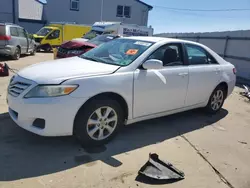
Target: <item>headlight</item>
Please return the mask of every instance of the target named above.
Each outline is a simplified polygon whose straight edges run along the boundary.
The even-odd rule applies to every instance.
[[[25,95],[25,98],[31,98],[48,97],[55,97],[60,96],[67,95],[73,92],[78,86],[76,85],[40,85],[42,86],[37,86],[34,88],[29,92]]]
[[[12,84],[10,83],[14,80],[15,76],[16,75],[13,75],[10,80],[9,84]]]

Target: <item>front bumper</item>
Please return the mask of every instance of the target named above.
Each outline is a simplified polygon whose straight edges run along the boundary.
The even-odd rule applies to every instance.
[[[73,134],[73,126],[75,117],[77,113],[81,106],[87,99],[78,98],[74,98],[70,96],[66,96],[54,98],[45,98],[23,99],[14,97],[9,94],[7,99],[9,107],[9,112],[10,116],[16,124],[25,129],[36,134],[43,136],[67,136]],[[45,128],[42,129],[32,125],[37,118],[45,120]]]
[[[31,85],[25,92],[16,97],[8,93],[7,98],[9,108],[9,112],[10,116],[16,124],[25,129],[36,134],[43,136],[67,136],[73,134],[73,130],[74,120],[77,113],[80,108],[87,100],[87,98],[75,98],[69,95],[59,97],[45,98],[32,98],[26,99],[22,97],[35,85]],[[39,128],[33,125],[33,124],[36,119],[43,119],[45,122],[45,128]]]

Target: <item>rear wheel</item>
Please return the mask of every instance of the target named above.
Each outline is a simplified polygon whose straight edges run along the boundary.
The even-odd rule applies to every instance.
[[[213,92],[210,97],[209,101],[206,107],[206,109],[208,112],[213,114],[218,112],[222,107],[224,103],[224,101],[226,97],[226,92],[224,87],[220,86],[218,86]]]
[[[34,47],[30,54],[34,56],[36,53],[36,46],[34,46]]]
[[[17,60],[19,60],[20,59],[21,51],[19,47],[16,47],[16,49],[14,55],[13,54],[12,59]]]
[[[112,139],[118,132],[121,126],[124,122],[124,114],[122,109],[118,102],[114,100],[108,99],[98,99],[92,101],[82,108],[78,113],[75,120],[74,127],[74,134],[81,144],[86,147],[93,146],[102,145],[106,143]]]

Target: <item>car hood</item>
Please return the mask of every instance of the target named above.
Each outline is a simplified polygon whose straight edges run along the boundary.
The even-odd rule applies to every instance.
[[[32,80],[39,84],[59,84],[64,81],[71,78],[90,76],[102,75],[106,74],[110,74],[114,72],[121,67],[119,66],[113,65],[96,62],[87,60],[77,57],[71,57],[73,58],[68,58],[50,61],[45,62],[32,65],[23,69],[18,72],[18,75],[22,77],[27,79]]]
[[[36,38],[44,38],[44,36],[40,36],[36,34],[33,34],[33,37]]]
[[[80,47],[84,46],[88,46],[92,48],[94,48],[97,46],[91,43],[85,41],[87,40],[81,38],[77,39],[79,38],[75,39],[74,39],[70,41],[66,42],[61,45],[61,47],[68,49],[80,48]]]

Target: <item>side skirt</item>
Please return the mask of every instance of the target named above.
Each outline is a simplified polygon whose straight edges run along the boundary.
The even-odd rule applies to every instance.
[[[145,116],[138,117],[133,119],[130,119],[125,122],[125,125],[127,125],[142,121],[152,119],[161,117],[177,113],[187,111],[193,109],[204,107],[208,104],[206,103],[200,103],[198,104],[186,107],[173,110],[163,112],[152,114]]]

